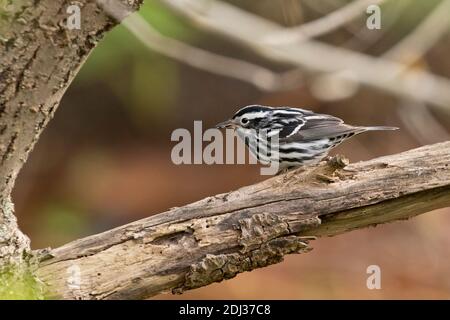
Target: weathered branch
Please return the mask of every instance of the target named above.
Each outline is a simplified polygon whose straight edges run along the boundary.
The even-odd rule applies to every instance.
[[[11,191],[18,173],[44,128],[52,117],[64,93],[88,55],[106,31],[119,22],[103,10],[103,5],[112,6],[112,1],[98,1],[80,0],[75,2],[81,7],[81,29],[68,30],[66,26],[67,8],[73,2],[61,0],[22,0],[6,3],[1,7],[0,32],[0,268],[10,260],[21,259],[23,253],[29,249],[29,240],[18,230],[10,197]],[[142,0],[116,0],[116,6],[121,6],[122,18],[132,11],[136,10]]]
[[[297,170],[236,191],[218,195],[99,234],[75,241],[59,248],[40,252],[41,262],[38,272],[41,279],[49,285],[49,292],[55,297],[89,299],[120,299],[143,298],[167,291],[180,292],[233,277],[238,273],[280,262],[286,254],[309,251],[308,242],[313,236],[330,236],[360,228],[411,217],[438,208],[450,206],[450,142],[445,142],[363,162],[346,165],[339,156],[306,171]],[[69,270],[74,265],[79,271],[79,286],[68,286]]]

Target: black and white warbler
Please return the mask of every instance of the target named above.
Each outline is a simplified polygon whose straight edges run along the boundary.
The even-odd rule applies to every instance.
[[[339,118],[325,114],[319,114],[305,109],[286,107],[277,108],[259,105],[249,105],[237,111],[232,118],[217,125],[216,128],[234,128],[240,138],[244,140],[251,153],[262,163],[273,161],[278,162],[279,171],[294,167],[318,163],[326,156],[330,150],[345,140],[362,132],[380,130],[396,130],[396,127],[378,126],[354,126],[346,124]],[[276,140],[271,138],[277,136]]]

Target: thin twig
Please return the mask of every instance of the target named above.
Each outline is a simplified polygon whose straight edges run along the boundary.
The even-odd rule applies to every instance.
[[[276,73],[268,69],[258,65],[238,59],[228,57],[195,47],[178,40],[164,36],[154,28],[143,18],[137,14],[131,16],[123,21],[123,25],[138,39],[149,49],[169,57],[198,69],[250,83],[262,90],[268,91],[292,89],[299,86],[302,82],[301,73],[295,70],[280,73]]]
[[[391,1],[388,5],[383,11],[382,20],[382,28],[379,30],[373,31],[375,30],[368,29],[366,25],[361,26],[359,30],[354,33],[354,37],[344,42],[341,46],[353,50],[364,51],[381,39],[389,32],[396,23],[398,19],[403,13],[407,13],[406,9],[409,3],[408,0],[402,0],[400,1]],[[362,40],[363,44],[360,44]]]
[[[400,104],[396,111],[397,115],[404,125],[403,127],[421,144],[427,144],[445,140],[450,140],[450,135],[446,128],[442,125],[433,113],[429,109],[426,105],[420,102],[408,100],[404,100]],[[415,109],[414,112],[410,112],[412,105]]]
[[[261,42],[273,45],[294,43],[308,40],[331,32],[350,22],[359,16],[365,13],[366,8],[371,4],[378,5],[386,0],[356,0],[340,8],[321,18],[303,24],[297,27],[290,28],[269,34],[262,38]]]
[[[384,53],[381,57],[390,60],[401,61],[407,65],[411,65],[426,54],[437,42],[441,38],[450,31],[450,0],[442,0],[423,20],[417,27],[394,46]]]
[[[450,21],[449,17],[450,7],[450,0],[442,0],[423,20],[416,28],[403,39],[393,47],[382,55],[383,58],[404,63],[406,69],[411,67],[429,51],[437,42],[441,38],[450,31]],[[413,136],[422,144],[432,143],[438,141],[450,139],[450,134],[430,110],[426,104],[422,102],[405,99],[397,112],[398,116],[412,136]],[[409,112],[406,110],[415,105],[415,112]]]
[[[423,70],[410,70],[403,72],[406,67],[402,64],[356,52],[317,41],[311,39],[300,44],[279,45],[275,46],[260,43],[257,39],[261,39],[267,34],[282,30],[282,27],[263,18],[237,8],[224,2],[211,0],[206,3],[202,1],[184,0],[160,0],[175,12],[191,20],[199,26],[222,35],[247,46],[262,56],[275,61],[291,63],[312,74],[330,73],[337,74],[342,81],[348,81],[372,87],[403,98],[409,98],[432,105],[448,112],[450,111],[450,80]]]

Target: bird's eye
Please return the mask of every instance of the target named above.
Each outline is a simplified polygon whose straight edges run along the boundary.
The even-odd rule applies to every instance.
[[[247,125],[249,123],[249,119],[247,118],[241,118],[240,122],[241,122],[242,125]]]

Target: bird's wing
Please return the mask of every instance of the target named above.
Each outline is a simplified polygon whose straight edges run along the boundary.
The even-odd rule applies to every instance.
[[[333,116],[321,114],[314,114],[303,117],[304,123],[296,132],[292,133],[293,129],[288,124],[280,133],[279,138],[282,143],[301,141],[306,141],[315,140],[327,137],[333,137],[344,134],[353,132],[357,132],[361,130],[361,128],[355,127],[350,125],[344,124],[342,119]],[[290,131],[291,135],[281,135],[282,131]]]
[[[284,107],[275,109],[272,114],[273,117],[265,123],[264,122],[264,127],[269,127],[278,133],[279,139],[286,139],[296,134],[307,122],[306,117],[309,116],[315,115],[315,113],[311,111],[303,109],[297,108]]]
[[[295,118],[292,118],[288,124],[282,124],[278,130],[279,139],[287,139],[292,136],[293,136],[299,132],[305,124],[306,122],[303,118],[299,117]]]

